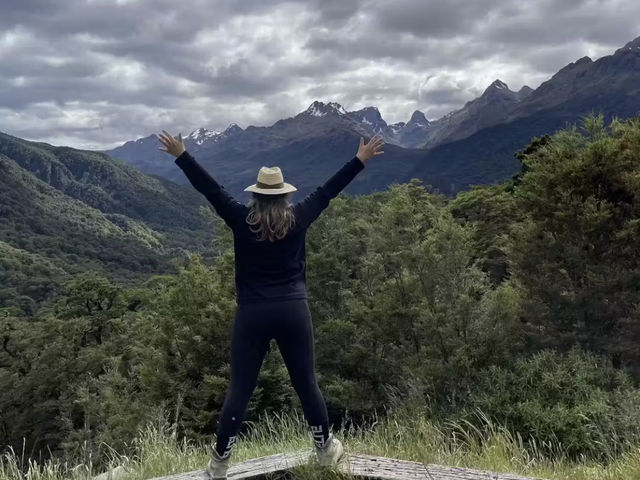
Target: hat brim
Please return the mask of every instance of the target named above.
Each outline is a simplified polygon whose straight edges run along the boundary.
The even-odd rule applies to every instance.
[[[248,186],[243,190],[246,191],[264,194],[269,194],[273,195],[287,193],[297,191],[296,187],[288,183],[284,182],[284,187],[277,189],[264,189],[259,187],[255,184]]]

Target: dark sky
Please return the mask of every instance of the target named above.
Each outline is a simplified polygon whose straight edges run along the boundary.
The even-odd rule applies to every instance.
[[[267,126],[305,110],[314,100],[340,103],[348,111],[376,105],[387,122],[407,121],[414,110],[422,110],[430,120],[435,120],[481,94],[496,77],[516,91],[525,84],[534,88],[567,64],[587,54],[594,60],[612,52],[639,35],[640,3],[636,0],[435,0],[319,0],[297,1],[257,0],[68,0],[62,1],[22,0],[3,3],[0,19],[0,131],[24,138],[87,149],[104,149],[166,129],[185,136],[198,127],[223,131],[229,124]]]

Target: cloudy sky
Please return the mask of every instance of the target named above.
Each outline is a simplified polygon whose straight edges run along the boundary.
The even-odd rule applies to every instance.
[[[106,149],[165,129],[185,135],[199,127],[222,130],[233,122],[245,129],[248,125],[269,126],[279,119],[294,116],[315,100],[340,103],[348,111],[376,105],[387,122],[407,121],[414,110],[422,110],[430,120],[438,118],[481,94],[496,77],[518,91],[525,84],[535,88],[568,63],[588,54],[593,60],[609,54],[639,35],[640,6],[636,0],[314,0],[285,1],[271,0],[19,0],[3,3],[0,21],[0,131],[27,139],[87,149]]]

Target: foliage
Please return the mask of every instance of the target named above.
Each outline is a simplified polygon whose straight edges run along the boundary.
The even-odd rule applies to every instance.
[[[577,460],[581,454],[602,461],[620,454],[631,446],[640,445],[640,390],[633,387],[633,383],[628,373],[614,368],[606,357],[599,357],[574,345],[565,355],[549,350],[543,350],[527,358],[517,358],[512,366],[504,367],[493,365],[483,371],[471,397],[471,404],[511,430],[519,432],[529,443],[536,442],[549,456],[555,452],[549,446],[560,444],[567,456]],[[466,411],[462,417],[470,417]]]
[[[204,202],[199,193],[146,175],[105,155],[26,141],[0,133],[0,307],[17,306],[27,315],[33,315],[38,307],[59,295],[63,284],[79,272],[90,270],[114,277],[124,283],[135,283],[153,274],[173,272],[172,261],[187,249],[205,252],[211,248],[203,245],[211,234],[197,208]]]
[[[614,119],[608,129],[603,125],[602,116],[591,116],[584,119],[584,135],[575,126],[559,132],[523,157],[528,170],[514,190],[514,199],[522,219],[509,226],[510,241],[505,245],[511,275],[522,286],[527,302],[524,319],[530,326],[531,340],[539,346],[566,349],[576,342],[593,351],[611,355],[616,367],[640,366],[637,348],[631,348],[640,338],[640,249],[640,117],[622,122]]]

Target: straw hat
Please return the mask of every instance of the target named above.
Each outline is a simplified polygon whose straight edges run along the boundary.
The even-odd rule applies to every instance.
[[[248,191],[265,194],[281,194],[296,191],[296,187],[283,181],[283,174],[278,166],[270,167],[262,166],[259,171],[257,177],[257,183],[256,183],[245,188],[244,191]]]

